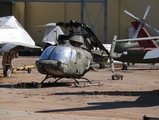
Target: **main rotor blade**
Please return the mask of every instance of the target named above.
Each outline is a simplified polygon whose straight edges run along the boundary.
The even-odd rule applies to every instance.
[[[159,31],[146,23],[145,22],[145,26],[149,28],[151,31],[157,33],[155,34],[159,34]]]
[[[145,20],[147,15],[148,15],[149,9],[150,11],[150,6],[148,4],[148,6],[143,17],[143,20]]]
[[[142,24],[139,24],[138,28],[137,29],[134,34],[133,38],[137,38],[137,37],[142,26]]]
[[[152,37],[148,37],[138,38],[126,39],[114,40],[117,42],[122,42],[133,41],[137,41],[150,40],[159,39],[159,36],[156,36]]]
[[[146,17],[147,16],[150,9],[150,8],[149,4],[148,6],[143,17],[141,21],[139,21],[139,25],[136,31],[135,32],[134,36],[132,37],[137,38],[138,35],[140,30],[143,25],[144,23],[145,25],[145,21]],[[142,21],[144,22],[141,22]]]
[[[94,41],[95,44],[93,45],[97,45],[93,47],[98,47],[102,50],[106,52],[108,55],[109,57],[110,54],[108,50],[104,47],[98,38],[89,26],[85,24],[82,24],[81,27],[87,31],[91,36],[93,39],[92,44]],[[92,40],[92,39],[91,38],[91,40]]]
[[[50,23],[43,25],[38,25],[34,27],[56,27],[57,26],[56,23]]]
[[[133,18],[138,21],[141,20],[129,12],[125,10],[124,11],[125,13]]]

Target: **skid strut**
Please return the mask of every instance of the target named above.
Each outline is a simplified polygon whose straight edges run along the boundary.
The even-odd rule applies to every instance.
[[[38,86],[39,87],[41,87],[45,80],[50,79],[48,78],[53,78],[53,76],[51,75],[46,75],[45,77]],[[79,77],[78,79],[85,79],[88,83],[89,81],[89,86],[94,84],[88,79],[84,77]],[[81,86],[81,85],[77,79],[75,78],[72,77],[71,79],[72,79],[76,82],[75,85],[76,86]],[[57,79],[52,83],[57,83],[60,79],[64,78],[62,77]],[[87,84],[84,84],[85,87]],[[99,85],[99,84],[98,83],[98,85]],[[83,86],[83,85],[82,84],[82,86]]]

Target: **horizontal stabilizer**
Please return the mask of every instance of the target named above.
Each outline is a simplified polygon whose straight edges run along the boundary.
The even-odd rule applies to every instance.
[[[159,48],[152,50],[147,52],[144,57],[144,59],[150,59],[159,58]]]

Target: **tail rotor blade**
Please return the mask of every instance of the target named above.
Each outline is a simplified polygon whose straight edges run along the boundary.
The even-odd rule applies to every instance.
[[[150,6],[148,4],[148,6],[143,17],[143,20],[145,20],[147,15],[148,15],[149,9],[150,11]]]
[[[146,23],[145,24],[146,28],[147,27],[153,32],[159,35],[159,31]]]
[[[137,38],[139,32],[142,26],[142,24],[139,24],[139,25],[137,29],[134,34],[133,38]]]
[[[141,20],[129,12],[125,10],[124,11],[125,13],[133,18],[138,21]]]

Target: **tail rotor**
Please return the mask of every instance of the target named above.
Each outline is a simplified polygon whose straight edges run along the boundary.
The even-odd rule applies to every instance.
[[[133,38],[137,38],[137,37],[142,26],[144,26],[144,25],[151,30],[151,31],[156,33],[159,34],[159,31],[151,26],[145,22],[145,20],[149,12],[150,8],[150,6],[148,5],[142,19],[140,19],[129,12],[125,10],[124,11],[125,13],[134,19],[139,23],[138,28],[135,30]]]

